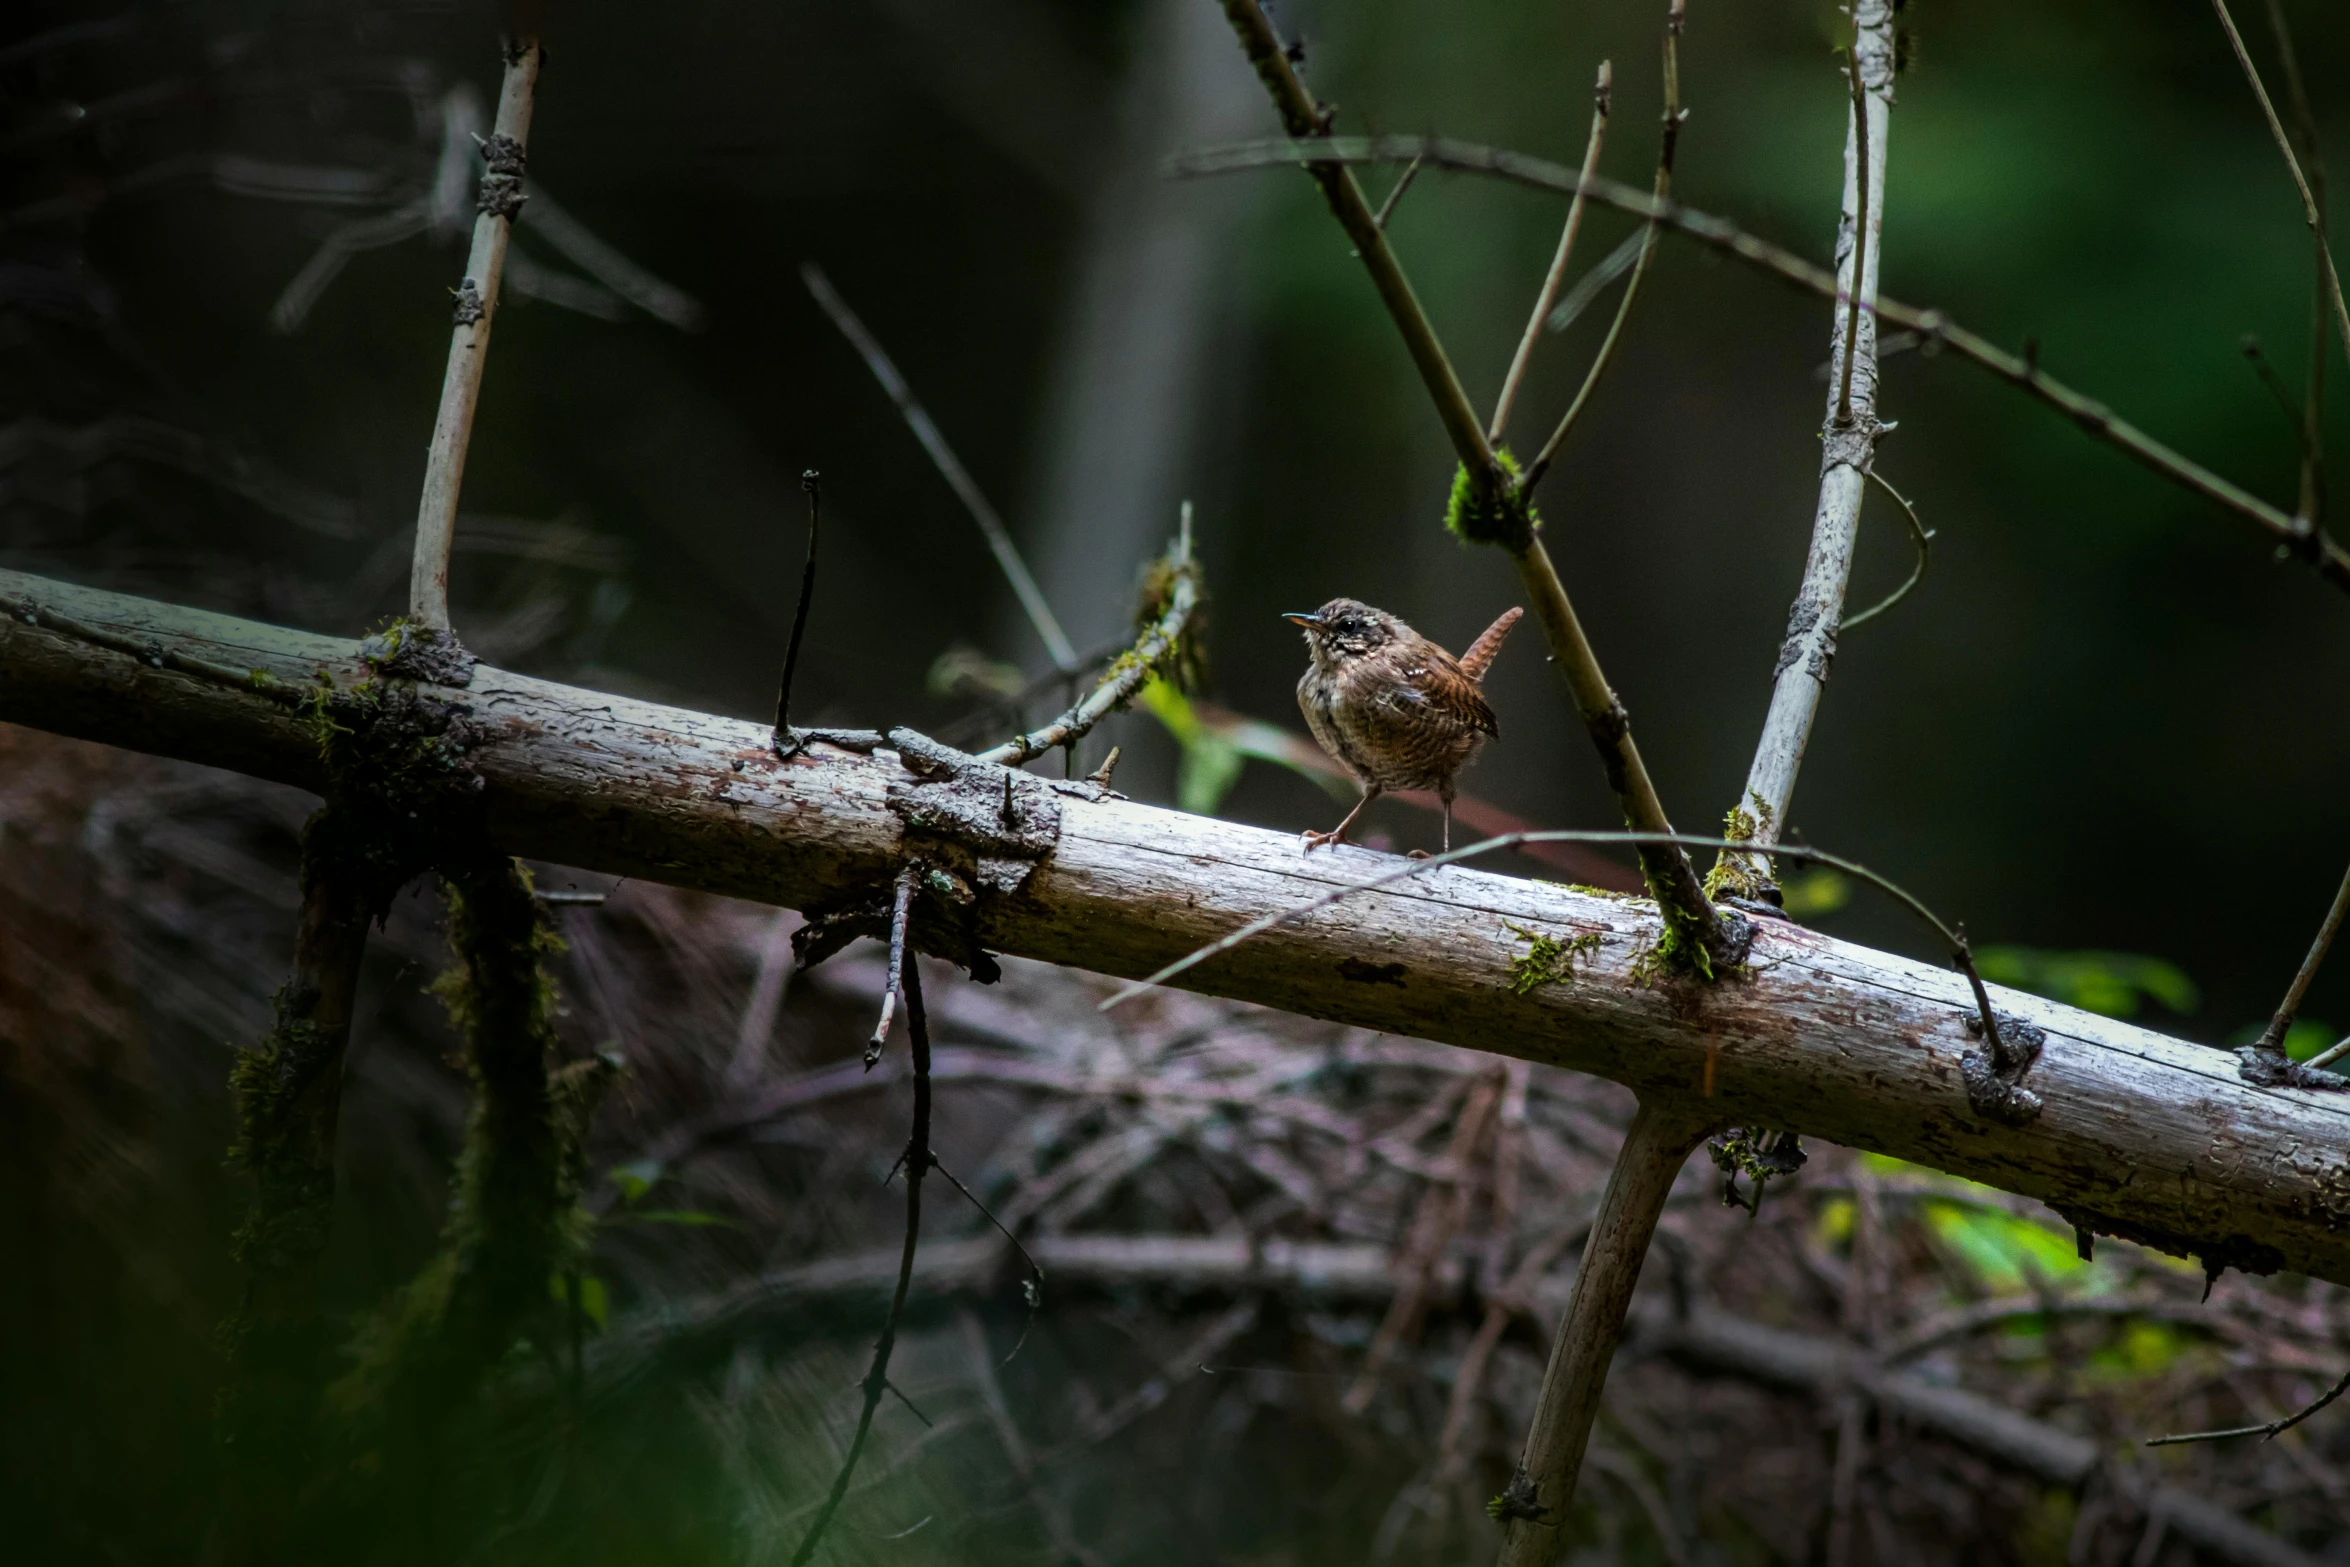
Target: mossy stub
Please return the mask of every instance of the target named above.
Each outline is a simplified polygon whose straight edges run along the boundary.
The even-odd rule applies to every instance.
[[[1446,529],[1465,542],[1499,545],[1514,552],[1527,548],[1541,524],[1538,512],[1517,485],[1521,470],[1516,459],[1506,447],[1496,450],[1496,473],[1479,484],[1465,465],[1457,466],[1445,517]]]

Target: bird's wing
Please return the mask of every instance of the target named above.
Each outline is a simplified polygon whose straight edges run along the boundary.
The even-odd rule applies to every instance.
[[[1424,723],[1432,720],[1498,737],[1497,719],[1475,684],[1449,655],[1431,647],[1432,656],[1405,667],[1401,679],[1387,682],[1376,699],[1403,719]]]
[[[1513,606],[1505,612],[1474,641],[1458,661],[1462,673],[1472,682],[1481,682],[1510,632],[1523,614],[1522,608]]]

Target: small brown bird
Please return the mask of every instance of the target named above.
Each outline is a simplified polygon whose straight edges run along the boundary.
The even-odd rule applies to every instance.
[[[1341,597],[1310,613],[1287,613],[1283,618],[1303,627],[1312,662],[1297,686],[1300,707],[1315,738],[1362,785],[1362,798],[1333,831],[1304,833],[1305,848],[1344,842],[1344,834],[1365,807],[1386,790],[1434,790],[1444,805],[1444,845],[1447,850],[1456,777],[1485,738],[1499,736],[1495,716],[1481,693],[1481,680],[1523,611],[1515,606],[1502,614],[1458,659],[1387,611]]]

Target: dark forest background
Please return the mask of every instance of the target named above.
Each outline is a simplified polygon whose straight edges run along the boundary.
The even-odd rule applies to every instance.
[[[1127,627],[1136,572],[1192,500],[1211,593],[1209,696],[1293,730],[1301,648],[1278,612],[1362,596],[1457,648],[1516,597],[1505,559],[1457,547],[1439,525],[1453,460],[1389,323],[1308,182],[1289,171],[1179,184],[1159,172],[1175,149],[1271,133],[1272,116],[1209,0],[877,0],[684,4],[549,4],[530,171],[549,201],[671,291],[652,312],[598,283],[527,224],[516,241],[543,276],[500,314],[465,486],[454,617],[485,657],[551,677],[754,718],[769,713],[803,535],[802,469],[823,471],[830,527],[795,717],[945,726],[972,706],[936,674],[957,647],[1037,673],[1047,666],[968,517],[799,278],[816,261],[885,344],[1019,539],[1080,648]],[[0,22],[0,564],[351,636],[397,612],[463,237],[432,228],[354,255],[295,324],[272,313],[337,226],[381,216],[432,185],[451,89],[494,97],[502,11],[489,4],[22,2]],[[2218,1045],[2266,1016],[2349,858],[2346,606],[2261,539],[1962,364],[1910,351],[1886,361],[1880,465],[1939,533],[1925,585],[1843,648],[1794,812],[1803,838],[1890,873],[1989,944],[2150,955],[2193,981],[2142,1021]],[[2015,346],[2172,445],[2290,508],[2296,437],[2241,351],[2253,333],[2296,389],[2307,351],[2310,251],[2289,179],[2201,0],[1914,0],[1890,149],[1884,287]],[[1600,399],[1539,497],[1549,540],[1678,824],[1704,831],[1739,790],[1813,514],[1828,307],[1668,239]],[[1511,0],[1291,1],[1275,11],[1345,131],[1435,131],[1575,162],[1598,59],[1615,62],[1608,173],[1645,183],[1655,149],[1659,5]],[[1847,103],[1831,4],[1695,0],[1684,43],[1679,195],[1814,257],[1830,255]],[[1562,201],[1428,173],[1403,202],[1392,231],[1477,400],[1490,400],[1554,243]],[[1541,826],[1615,826],[1604,784],[1532,641],[1520,637],[1490,682],[1504,733],[1464,786]],[[2350,12],[2289,2],[2322,127],[2350,127]],[[1217,808],[1280,829],[1328,825],[1329,797],[1295,772],[1251,762]],[[223,1052],[148,1129],[190,1170],[228,1139]],[[1521,434],[1556,417],[1607,319],[1602,307],[1546,343],[1520,407]],[[1178,749],[1143,713],[1113,722],[1127,793],[1173,802]],[[1908,568],[1899,522],[1870,508],[1854,597],[1869,601]],[[1897,914],[1863,900],[1823,921],[1852,940],[1919,951]],[[415,1211],[367,1277],[380,1286],[429,1230],[432,1165],[416,1154]],[[2314,989],[2306,1015],[2350,1029],[2350,968]],[[1390,804],[1372,819],[1397,847],[1433,840],[1433,822]],[[83,789],[24,763],[7,809]],[[61,985],[67,959],[18,946],[17,981]],[[1595,211],[1580,254],[1596,260],[1630,225]],[[17,1227],[21,1246],[72,1246],[46,1219]],[[170,1397],[184,1417],[206,1397],[193,1372]]]

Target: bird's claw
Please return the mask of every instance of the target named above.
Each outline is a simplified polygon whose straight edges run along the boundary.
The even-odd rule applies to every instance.
[[[1303,851],[1309,853],[1315,848],[1343,844],[1345,840],[1341,831],[1320,831],[1308,830],[1302,833]]]

